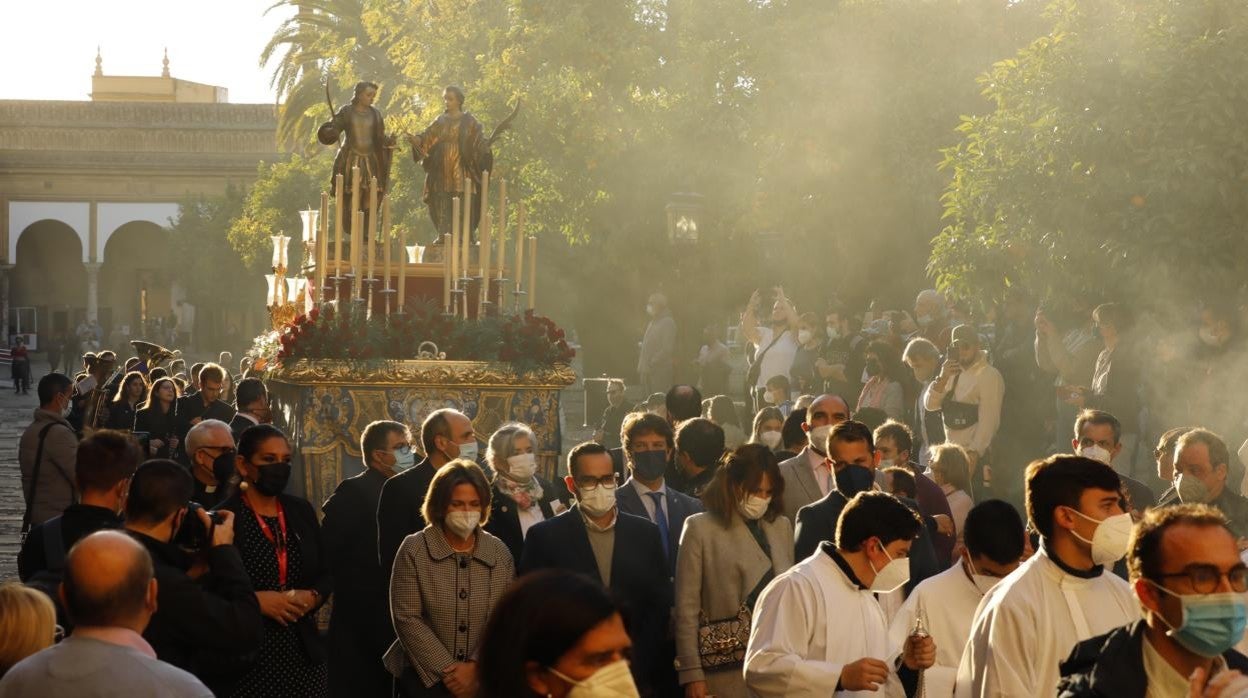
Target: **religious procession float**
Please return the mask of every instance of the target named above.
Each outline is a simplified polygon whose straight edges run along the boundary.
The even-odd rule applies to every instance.
[[[380,113],[370,105],[377,87],[360,82],[353,103],[342,108],[317,132],[322,144],[333,145],[346,135],[336,158],[330,192],[322,193],[319,209],[302,211],[302,266],[288,278],[288,236],[273,235],[273,273],[266,277],[273,330],[257,337],[251,353],[265,373],[276,424],[291,435],[295,468],[291,487],[319,506],[341,480],[362,470],[360,439],[365,426],[375,420],[394,420],[411,426],[417,441],[420,422],[434,410],[451,406],[469,417],[480,442],[506,421],[522,421],[534,429],[539,469],[552,476],[560,453],[559,393],[577,378],[569,364],[574,354],[560,328],[535,312],[536,238],[525,235],[525,208],[519,204],[514,226],[509,226],[506,180],[498,181],[496,200],[491,195],[492,144],[516,113],[486,138],[474,117],[459,110],[448,90],[448,110],[418,136],[407,136],[413,157],[426,169],[425,200],[438,237],[431,246],[409,245],[406,231],[391,225],[389,200],[385,195],[394,137],[386,135]]]

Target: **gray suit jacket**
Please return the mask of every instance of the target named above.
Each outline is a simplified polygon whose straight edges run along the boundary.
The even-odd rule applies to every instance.
[[[49,698],[68,698],[74,696],[167,696],[173,698],[211,698],[212,692],[198,679],[188,672],[151,657],[130,646],[119,645],[93,638],[72,635],[62,642],[28,657],[12,667],[0,683],[0,698],[18,698],[28,696],[39,696]]]
[[[779,470],[784,480],[785,488],[783,495],[784,513],[791,523],[797,520],[797,512],[803,507],[820,500],[825,496],[820,487],[810,466],[809,457],[810,449],[808,445],[798,455],[779,464]]]
[[[678,561],[675,592],[675,631],[677,647],[676,663],[682,684],[704,679],[697,646],[699,615],[704,614],[709,621],[735,617],[740,607],[768,570],[777,576],[793,565],[793,527],[787,518],[780,516],[773,521],[760,520],[761,527],[771,549],[770,560],[764,553],[740,516],[734,515],[732,524],[726,528],[708,512],[691,516],[686,520]]]
[[[674,576],[676,571],[677,557],[683,528],[688,517],[704,511],[701,501],[675,490],[669,483],[666,489],[666,499],[668,515],[668,544],[670,552],[668,577]],[[617,490],[617,504],[620,511],[652,521],[632,482],[631,476]]]

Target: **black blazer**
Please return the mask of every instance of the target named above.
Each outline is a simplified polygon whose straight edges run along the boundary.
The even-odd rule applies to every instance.
[[[663,656],[673,598],[673,589],[657,528],[648,519],[617,513],[609,590],[624,605],[630,624],[630,634],[634,641],[633,672],[643,691],[659,683],[664,673],[669,674],[674,656]],[[580,508],[574,505],[569,511],[535,525],[529,530],[519,567],[520,574],[547,568],[563,569],[583,574],[602,583]]]
[[[512,499],[501,492],[496,483],[493,487],[491,512],[489,521],[484,530],[500,539],[510,551],[517,566],[520,562],[524,545],[524,536],[519,519],[519,511]],[[543,491],[543,498],[537,503],[546,521],[554,517],[552,504],[558,500],[553,484],[535,475]]]
[[[669,552],[668,571],[670,576],[674,578],[678,548],[685,521],[691,515],[703,512],[704,508],[701,501],[677,491],[669,484],[666,489],[667,496]],[[617,489],[617,504],[622,512],[650,520],[648,513],[630,478]]]
[[[382,488],[388,478],[369,467],[362,473],[342,481],[323,505],[321,528],[335,589],[329,624],[329,668],[332,695],[357,695],[364,696],[388,694],[392,681],[382,662],[382,656],[395,638],[389,610],[388,579],[383,576],[377,553],[377,510]]]
[[[316,590],[320,596],[318,604],[323,605],[329,598],[333,590],[333,579],[320,526],[314,509],[307,500],[293,495],[281,494],[278,498],[284,510],[289,532],[298,538],[302,560],[299,577],[289,580],[291,588]],[[297,625],[303,647],[309,658],[315,662],[325,661],[326,655],[318,629],[315,609],[300,618]],[[241,495],[236,492],[220,504],[218,509],[232,511],[237,520],[244,516],[253,516],[241,499]],[[266,624],[273,621],[265,620]]]
[[[840,491],[832,490],[820,500],[801,508],[798,512],[795,530],[795,560],[800,561],[810,557],[823,541],[835,541],[836,528],[840,515],[849,501]],[[912,544],[909,555],[910,565],[910,578],[904,587],[907,595],[922,581],[942,571],[938,563],[932,540],[934,521],[925,518],[925,525],[921,527],[919,535]],[[911,498],[897,498],[918,515],[918,504]]]
[[[236,444],[239,442],[242,432],[248,428],[257,424],[241,414],[236,412],[229,422],[229,426],[231,430],[233,438]]]
[[[436,470],[427,457],[414,467],[387,480],[382,487],[376,512],[377,543],[378,558],[383,577],[388,585],[397,552],[404,538],[425,528],[426,524],[421,509]]]

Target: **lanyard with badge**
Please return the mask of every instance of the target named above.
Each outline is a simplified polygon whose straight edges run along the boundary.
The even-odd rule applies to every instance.
[[[277,518],[281,536],[278,538],[262,516],[249,506],[264,536],[274,547],[277,560],[280,590],[285,590],[287,585],[288,567],[287,527],[282,504],[278,500],[277,505]]]

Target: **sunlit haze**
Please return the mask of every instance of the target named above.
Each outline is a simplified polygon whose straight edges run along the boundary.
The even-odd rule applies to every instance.
[[[49,2],[4,2],[6,33],[0,49],[0,99],[89,100],[97,45],[101,50],[105,75],[160,75],[163,50],[168,47],[172,77],[227,88],[230,103],[266,103],[274,101],[268,72],[257,63],[259,54],[279,23],[293,11],[285,6],[266,14],[268,0],[221,0],[209,4],[182,0],[127,0],[103,2],[96,0],[56,0]]]

